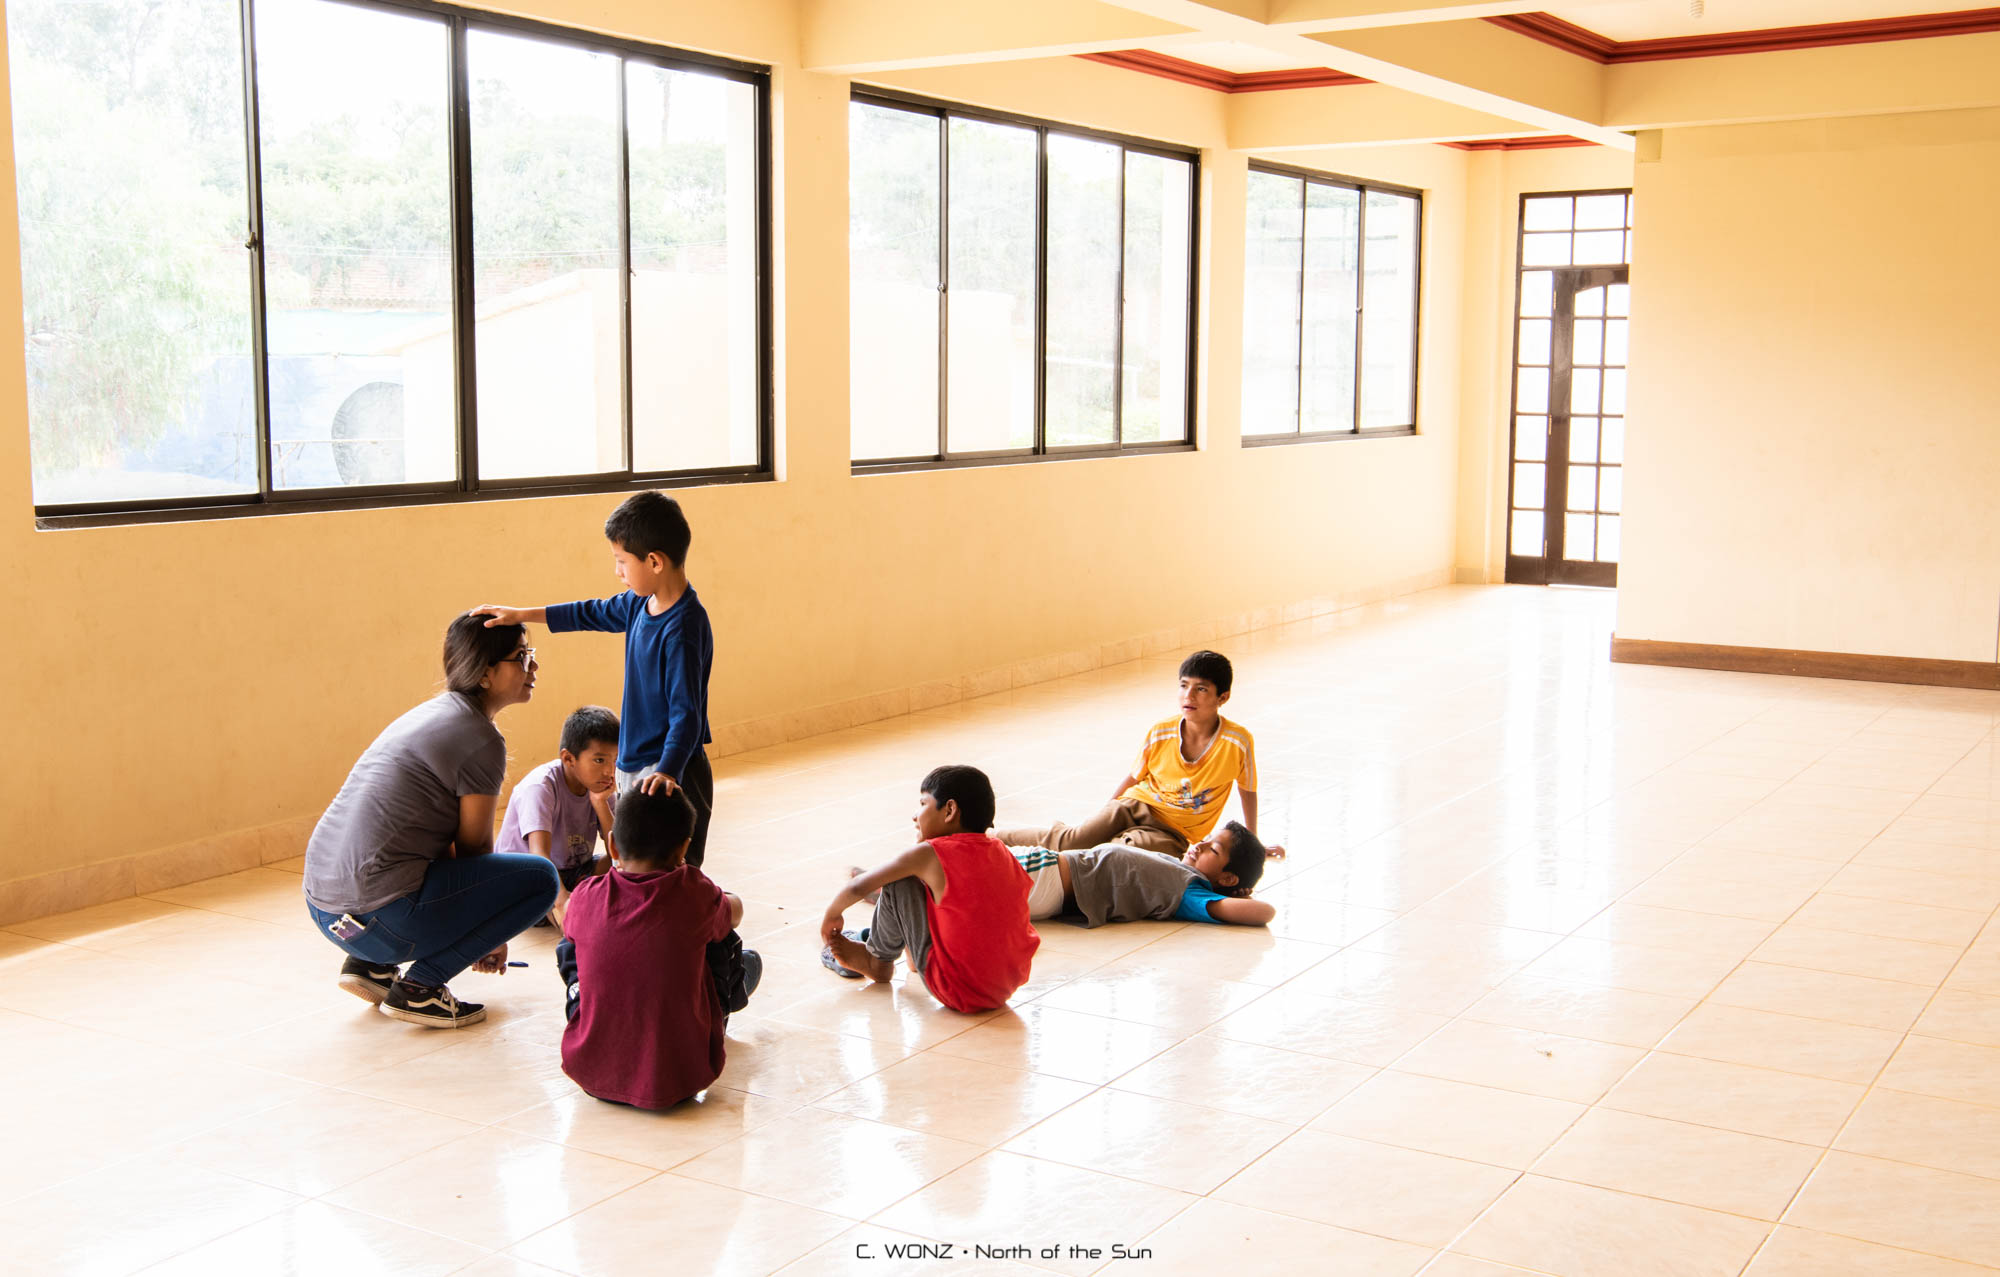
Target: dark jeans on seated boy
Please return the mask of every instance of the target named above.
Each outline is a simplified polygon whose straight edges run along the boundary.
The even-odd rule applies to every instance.
[[[709,973],[725,1016],[743,1010],[761,979],[762,961],[757,951],[744,949],[739,934],[732,930],[723,939],[706,945],[706,957]],[[567,992],[565,1017],[574,1021],[578,1008],[577,964],[574,941],[564,937],[556,947],[557,969]]]

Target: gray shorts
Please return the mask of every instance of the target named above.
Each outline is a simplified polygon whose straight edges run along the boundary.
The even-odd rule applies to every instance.
[[[879,894],[866,946],[872,955],[886,962],[893,962],[897,957],[907,954],[910,967],[920,974],[926,969],[933,944],[925,906],[929,894],[919,878],[909,877],[886,884]]]

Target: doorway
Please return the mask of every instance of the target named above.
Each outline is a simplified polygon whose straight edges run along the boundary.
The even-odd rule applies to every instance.
[[[1629,345],[1630,192],[1624,190],[1524,196],[1517,306],[1506,573],[1507,582],[1615,587],[1621,548],[1626,375]]]

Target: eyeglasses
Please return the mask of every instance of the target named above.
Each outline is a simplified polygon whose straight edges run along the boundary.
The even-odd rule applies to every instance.
[[[520,665],[524,668],[537,662],[536,649],[532,647],[525,647],[514,654],[504,658],[498,663],[514,663]]]

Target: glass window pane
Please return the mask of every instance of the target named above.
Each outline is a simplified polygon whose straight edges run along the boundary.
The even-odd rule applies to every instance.
[[[1581,365],[1597,365],[1601,363],[1604,343],[1604,320],[1578,319],[1573,323],[1572,342],[1572,362]]]
[[[1595,414],[1598,410],[1598,401],[1601,373],[1596,368],[1574,368],[1571,374],[1570,412],[1577,414]]]
[[[938,117],[854,102],[849,111],[850,235],[850,384],[851,454],[856,460],[934,456],[939,450],[940,121]]]
[[[1607,463],[1620,464],[1624,461],[1623,449],[1625,428],[1623,418],[1615,417],[1603,418],[1601,430],[1601,460]]]
[[[1540,509],[1546,504],[1546,490],[1545,465],[1538,463],[1516,463],[1514,467],[1513,494],[1512,503],[1515,508],[1526,509]]]
[[[17,187],[32,491],[38,505],[252,493],[257,488],[246,216],[240,11],[234,0],[161,0],[157,3],[80,6],[60,0],[15,0],[6,7]]]
[[[1522,260],[1525,266],[1562,266],[1570,264],[1570,235],[1566,233],[1542,234],[1529,234],[1524,237]]]
[[[1515,427],[1514,452],[1516,459],[1538,461],[1545,459],[1547,446],[1548,420],[1547,416],[1517,416]]]
[[[1612,284],[1607,287],[1607,314],[1616,317],[1629,317],[1629,304],[1630,288],[1628,284]]]
[[[1518,411],[1529,413],[1547,413],[1548,406],[1549,373],[1548,369],[1522,368],[1517,371],[1517,388],[1516,407]]]
[[[1608,365],[1621,366],[1627,363],[1628,355],[1628,320],[1614,319],[1607,321],[1605,328],[1605,344],[1603,362]]]
[[[1571,419],[1569,427],[1569,456],[1572,461],[1583,462],[1593,462],[1597,460],[1599,440],[1599,418],[1592,416],[1576,416]]]
[[[1298,429],[1299,407],[1298,387],[1301,311],[1304,184],[1301,180],[1252,170],[1248,175],[1246,194],[1246,240],[1242,433],[1247,436],[1295,433]]]
[[[1362,318],[1361,429],[1414,426],[1420,202],[1414,197],[1371,190],[1366,193],[1365,242],[1363,251]]]
[[[947,417],[947,448],[954,453],[1032,448],[1034,440],[1035,244],[1038,148],[1035,130],[954,117],[948,123]]]
[[[1575,295],[1573,306],[1574,315],[1578,317],[1601,317],[1605,314],[1606,290],[1604,286],[1580,291]]]
[[[1620,561],[1621,519],[1616,516],[1600,516],[1596,521],[1598,534],[1596,550],[1596,560],[1602,562],[1616,563]]]
[[[759,462],[757,378],[759,354],[758,305],[756,96],[753,85],[628,61],[626,69],[630,184],[631,251],[633,464],[640,471],[750,466]]]
[[[1553,273],[1548,271],[1527,271],[1522,275],[1520,301],[1520,316],[1525,317],[1547,317],[1552,315],[1553,297]]]
[[[1589,465],[1572,465],[1568,467],[1567,478],[1566,508],[1571,511],[1592,511],[1596,509],[1596,485],[1595,481],[1596,467]]]
[[[1308,432],[1347,431],[1354,429],[1355,318],[1359,283],[1360,191],[1308,182],[1306,189],[1304,280],[1304,386],[1301,430]]]
[[[1575,226],[1578,230],[1624,229],[1625,225],[1626,196],[1622,193],[1580,196],[1576,199]]]
[[[1512,513],[1510,523],[1510,553],[1517,556],[1540,558],[1544,555],[1543,534],[1544,517],[1541,511],[1516,510]]]
[[[1623,232],[1580,232],[1574,236],[1574,261],[1579,264],[1606,263],[1620,263],[1625,261]]]
[[[458,469],[446,83],[446,27],[433,18],[307,0],[264,0],[256,7],[273,486],[278,489],[453,481]]]
[[[1130,152],[1126,153],[1123,382],[1120,437],[1125,444],[1186,439],[1191,237],[1190,222],[1192,165],[1182,160]]]
[[[1611,369],[1604,372],[1603,401],[1603,412],[1622,415],[1625,411],[1627,378],[1626,370],[1621,369]]]
[[[467,35],[471,128],[479,475],[484,478],[574,475],[617,470],[623,461],[622,308],[620,303],[619,114],[617,57],[515,35],[475,30]]]
[[[1526,200],[1523,215],[1523,227],[1530,231],[1566,231],[1572,229],[1572,198],[1567,196],[1533,197]]]
[[[1546,365],[1550,362],[1552,322],[1548,320],[1520,320],[1519,325],[1519,340],[1517,350],[1517,360],[1520,364],[1535,365]]]
[[[1564,541],[1563,557],[1566,561],[1589,562],[1595,558],[1594,531],[1597,516],[1590,514],[1566,513],[1564,517]]]
[[[1117,386],[1122,148],[1112,144],[1050,132],[1047,136],[1047,269],[1046,434],[1049,447],[1116,443],[1113,396]]]
[[[1615,513],[1622,511],[1622,468],[1610,467],[1600,470],[1599,487],[1599,509],[1604,512]]]

